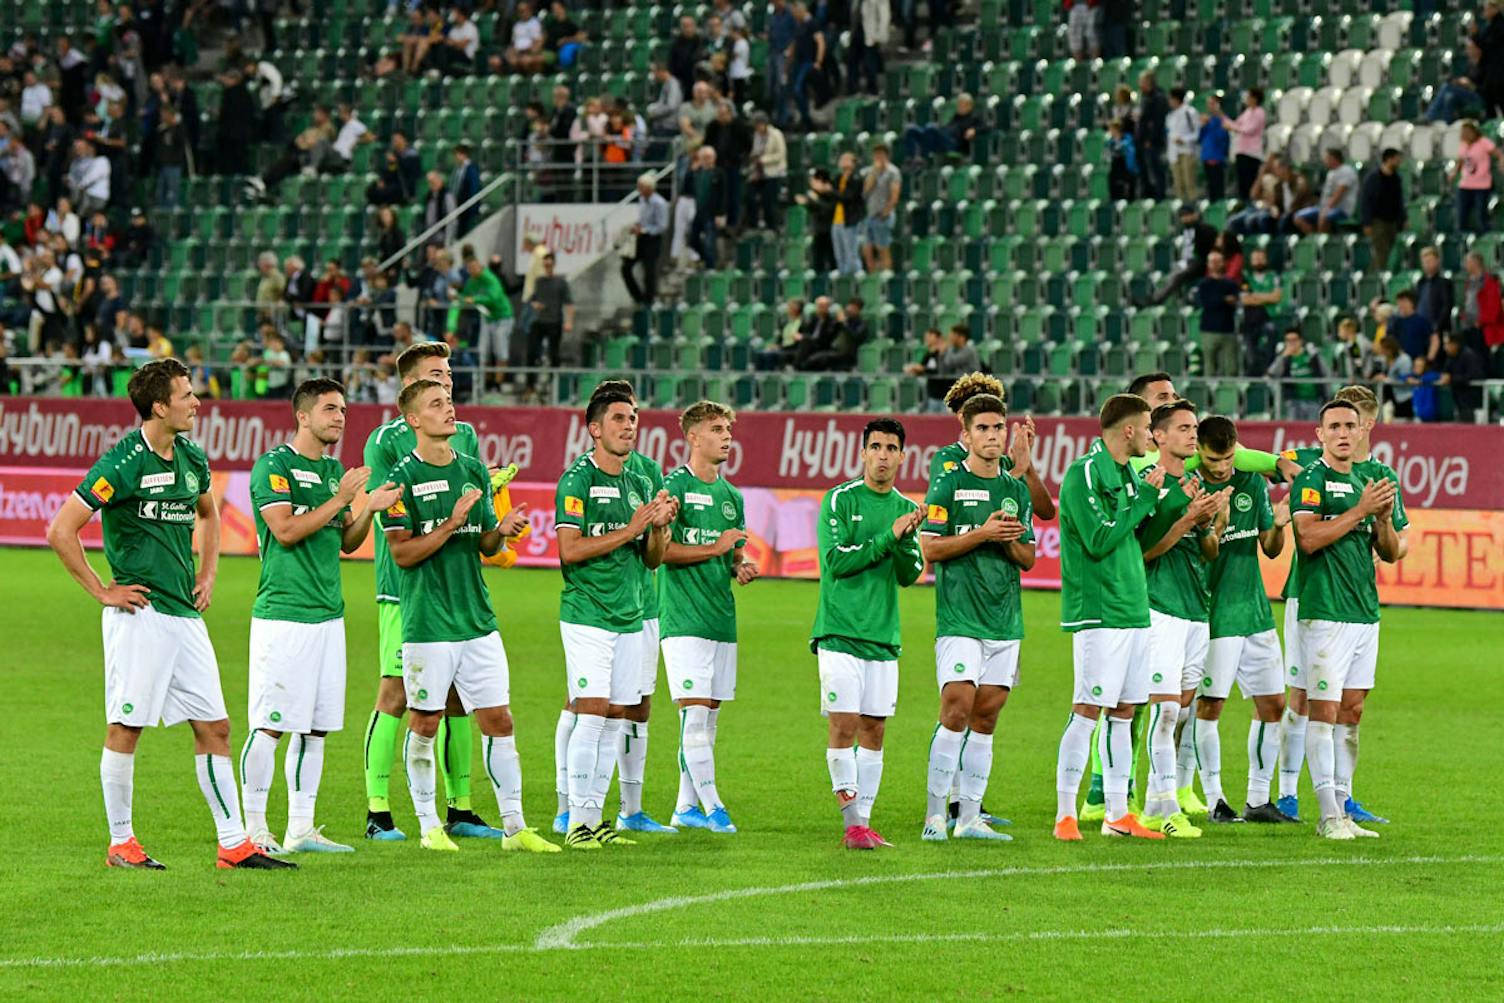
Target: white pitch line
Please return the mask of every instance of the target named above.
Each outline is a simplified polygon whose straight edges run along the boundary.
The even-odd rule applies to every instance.
[[[1416,856],[1386,859],[1357,857],[1347,859],[1179,861],[981,869],[902,875],[885,875],[723,891],[700,896],[680,896],[584,917],[545,930],[532,944],[514,943],[454,945],[329,948],[324,950],[157,952],[118,956],[0,958],[0,970],[98,968],[213,962],[312,961],[363,958],[446,957],[545,953],[557,950],[652,950],[711,947],[783,947],[857,945],[889,943],[999,942],[1148,938],[1227,939],[1315,934],[1360,935],[1455,933],[1504,934],[1504,924],[1463,926],[1381,925],[1355,926],[1321,926],[1279,929],[1163,931],[1129,929],[1016,931],[1001,933],[910,934],[716,939],[689,938],[677,941],[575,943],[577,935],[616,919],[681,907],[755,896],[927,880],[1192,869],[1261,868],[1319,866],[1448,865],[1504,862],[1504,856],[1466,855],[1454,857]]]
[[[1367,857],[1277,860],[1245,859],[1218,861],[1155,861],[1140,863],[1108,863],[1035,867],[1028,866],[907,874],[866,876],[858,878],[822,880],[785,885],[730,889],[699,895],[670,897],[578,917],[541,931],[534,944],[535,950],[580,948],[576,940],[581,934],[616,920],[692,906],[704,905],[739,899],[885,884],[935,880],[1173,870],[1198,870],[1330,866],[1370,866],[1493,863],[1504,861],[1504,857],[1466,855],[1455,857],[1417,856],[1394,858]]]

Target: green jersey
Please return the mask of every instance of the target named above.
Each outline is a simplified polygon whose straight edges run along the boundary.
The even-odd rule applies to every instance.
[[[986,542],[961,556],[936,563],[936,636],[957,636],[988,640],[1017,640],[1023,637],[1020,568],[1005,556],[1004,545]],[[1033,542],[1031,505],[1027,485],[1005,473],[990,478],[979,476],[964,462],[931,483],[926,499],[926,520],[922,533],[932,536],[960,536],[984,524],[995,511],[1019,518],[1025,528],[1020,542]]]
[[[1371,478],[1384,477],[1394,483],[1397,488],[1391,522],[1397,533],[1405,530],[1409,524],[1397,473],[1387,465],[1371,458],[1353,463],[1354,470],[1363,472]],[[1287,599],[1300,597],[1299,571],[1302,558],[1298,547],[1295,547],[1282,596]],[[1296,462],[1304,469],[1322,457],[1323,451],[1320,446],[1298,448],[1284,451],[1281,456]]]
[[[92,510],[101,512],[105,554],[116,583],[147,586],[152,609],[170,616],[199,617],[194,605],[195,569],[192,542],[198,500],[211,486],[206,456],[198,445],[180,433],[174,440],[171,461],[154,451],[140,428],[126,435],[94,464],[74,492]]]
[[[925,562],[916,534],[898,540],[891,531],[894,521],[919,507],[895,489],[877,493],[860,478],[833,487],[823,498],[818,525],[820,588],[816,615],[811,636],[811,649],[823,648],[871,660],[894,660],[902,653],[897,588],[913,584],[922,574]]]
[[[943,474],[960,466],[968,458],[969,450],[962,442],[958,441],[949,444],[937,450],[930,463],[929,472],[929,481],[932,486]],[[1003,473],[1009,473],[1013,468],[1013,460],[1006,454],[999,457],[1000,469]]]
[[[1374,518],[1369,515],[1338,540],[1316,552],[1304,555],[1299,576],[1300,618],[1352,623],[1377,623],[1380,616],[1373,553]],[[1354,464],[1350,473],[1339,472],[1320,459],[1306,468],[1292,483],[1290,504],[1292,513],[1311,513],[1323,520],[1338,518],[1356,505],[1366,485],[1383,475],[1365,464]]]
[[[317,624],[342,617],[344,610],[340,564],[344,517],[350,510],[348,506],[335,513],[328,523],[289,547],[278,542],[265,522],[263,511],[274,506],[290,506],[292,516],[300,516],[323,506],[337,492],[344,469],[338,460],[325,456],[309,460],[287,443],[261,456],[252,469],[250,491],[262,567],[252,614],[256,618]]]
[[[1117,464],[1098,438],[1086,454],[1075,461],[1068,470],[1060,488],[1061,627],[1068,632],[1094,628],[1133,628],[1149,626],[1147,585],[1142,551],[1134,532],[1140,522],[1154,510],[1158,497],[1128,464]]]
[[[633,633],[641,630],[643,620],[645,535],[604,555],[563,566],[564,587],[561,599],[560,619],[564,622],[596,627],[617,633]],[[651,500],[649,481],[625,465],[621,474],[611,474],[599,468],[589,452],[574,462],[563,474],[556,490],[556,527],[574,527],[585,537],[601,537],[628,526],[637,508]]]
[[[644,502],[650,501],[664,486],[664,475],[658,463],[646,455],[634,450],[627,458],[626,468],[637,474],[649,483],[649,493],[643,498]],[[643,620],[658,619],[660,615],[658,576],[656,569],[648,569],[645,564],[641,564]]]
[[[402,416],[393,419],[377,427],[365,444],[364,463],[371,471],[367,492],[391,481],[390,473],[397,464],[413,452],[416,446],[416,433]],[[400,603],[400,571],[391,557],[383,534],[377,533],[374,544],[377,602]],[[456,453],[479,459],[478,437],[473,426],[460,420],[449,443]]]
[[[1296,545],[1292,550],[1292,556],[1285,583],[1281,595],[1283,599],[1299,598],[1299,569],[1301,558],[1299,549]],[[1304,470],[1321,457],[1323,452],[1320,445],[1288,449],[1281,452],[1280,457],[1296,462]]]
[[[662,600],[661,637],[686,636],[733,643],[737,640],[736,608],[732,593],[732,578],[738,557],[737,547],[725,554],[690,565],[665,565],[658,579]],[[745,530],[745,512],[742,494],[721,476],[709,484],[699,478],[687,465],[670,473],[663,485],[679,503],[679,513],[671,528],[673,542],[687,546],[713,545],[727,530]]]
[[[381,515],[382,531],[408,529],[415,536],[427,535],[451,516],[459,497],[472,490],[480,490],[483,496],[471,509],[464,525],[460,526],[437,551],[412,568],[398,568],[404,643],[465,641],[497,631],[497,624],[479,558],[481,535],[498,527],[494,508],[489,502],[489,472],[477,458],[456,452],[445,466],[426,463],[414,452],[398,462],[385,477],[400,487],[402,498]]]
[[[1204,531],[1194,526],[1167,551],[1144,565],[1150,608],[1163,614],[1197,622],[1207,622],[1208,616],[1207,567],[1201,556],[1200,541]],[[1190,502],[1179,477],[1166,473],[1163,487],[1159,489],[1157,502],[1151,514],[1138,527],[1136,534],[1142,551],[1146,552],[1162,539],[1175,523],[1185,515]],[[1153,488],[1145,485],[1143,489],[1152,494]]]
[[[1228,522],[1220,537],[1218,557],[1211,564],[1208,576],[1211,600],[1210,637],[1245,637],[1274,629],[1274,620],[1263,582],[1259,561],[1259,535],[1274,527],[1274,514],[1267,481],[1261,476],[1245,472],[1234,472],[1230,481],[1220,484],[1202,480],[1207,491],[1220,491],[1231,486]]]

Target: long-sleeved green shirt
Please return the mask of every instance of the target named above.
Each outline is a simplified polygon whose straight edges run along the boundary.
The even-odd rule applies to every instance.
[[[1157,504],[1157,492],[1147,487],[1129,464],[1117,464],[1098,439],[1086,455],[1071,464],[1061,485],[1059,505],[1062,591],[1061,627],[1068,632],[1096,628],[1132,628],[1149,626],[1149,606],[1142,550],[1134,531]]]
[[[823,498],[818,527],[820,590],[816,616],[811,636],[811,650],[821,647],[870,660],[895,660],[902,651],[897,589],[911,585],[921,576],[925,563],[916,532],[898,540],[891,531],[895,520],[919,507],[896,490],[876,492],[858,478],[831,489]]]
[[[451,305],[447,321],[448,331],[455,331],[458,327],[458,319],[463,308],[465,299],[473,299],[475,307],[479,309],[483,318],[489,321],[510,319],[514,316],[511,304],[498,277],[488,269],[482,269],[478,275],[467,277],[457,300]]]

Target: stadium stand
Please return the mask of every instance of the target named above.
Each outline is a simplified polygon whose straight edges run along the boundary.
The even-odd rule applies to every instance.
[[[477,324],[462,303],[460,249],[474,224],[517,203],[618,198],[637,174],[694,151],[707,121],[697,109],[677,137],[651,125],[668,90],[689,98],[705,82],[738,100],[713,146],[733,157],[732,199],[716,270],[701,269],[676,238],[656,302],[610,311],[571,347],[576,365],[497,389],[495,401],[533,394],[572,403],[602,370],[635,375],[653,404],[673,407],[708,394],[745,408],[915,410],[926,407],[926,375],[972,357],[1006,380],[1016,411],[1088,412],[1131,373],[1164,368],[1199,404],[1247,416],[1275,416],[1322,379],[1394,379],[1390,398],[1476,363],[1471,381],[1444,380],[1438,417],[1459,416],[1452,388],[1504,375],[1500,237],[1485,231],[1495,204],[1451,175],[1469,115],[1498,140],[1504,92],[1504,24],[1453,0],[1316,5],[1306,0],[1144,0],[1138,3],[989,0],[933,8],[922,48],[918,26],[871,16],[870,3],[818,4],[805,30],[797,4],[555,6],[537,22],[526,5],[481,4],[469,17],[398,2],[254,3],[255,16],[214,4],[2,0],[0,110],[6,190],[6,386],[11,392],[118,393],[132,360],[171,351],[190,356],[205,393],[241,398],[284,393],[295,376],[324,369],[345,377],[357,399],[384,400],[391,390],[390,355],[410,337],[453,337],[460,363],[473,366]],[[827,194],[845,151],[864,169],[882,143],[903,175],[889,270],[837,269]],[[746,146],[756,111],[769,111],[788,148],[776,219],[745,226],[742,201],[767,195]],[[1418,311],[1436,331],[1463,334],[1459,363],[1442,342],[1430,368],[1379,350],[1384,333],[1426,340],[1405,310],[1389,314],[1400,292],[1419,287]],[[1256,291],[1251,259],[1262,250],[1282,296],[1222,311],[1221,286],[1204,283],[1209,234],[1230,281]],[[1319,203],[1327,176],[1348,168],[1347,215],[1308,234],[1285,224],[1295,209]],[[1223,155],[1201,126],[1215,96],[1233,124],[1256,92],[1262,133],[1236,134]],[[1164,162],[1166,96],[1181,87],[1192,133],[1179,171]],[[1260,165],[1236,157],[1238,148],[1256,150],[1283,216],[1273,226],[1235,189]],[[1227,312],[1240,345],[1230,368],[1204,351],[1203,320],[1220,332]],[[516,260],[479,248],[528,322]],[[1318,366],[1279,366],[1285,329],[1298,329]],[[809,89],[817,128],[797,125],[795,83]],[[436,222],[439,240],[379,269]],[[1495,418],[1504,407],[1504,387],[1489,383],[1483,403]],[[1394,183],[1378,177],[1382,151],[1399,153]],[[782,66],[769,41],[792,33],[792,59]],[[663,185],[689,195],[696,180],[668,171]],[[1436,247],[1439,281],[1421,271],[1424,247]],[[926,353],[928,330],[962,346]],[[861,326],[842,322],[853,299],[861,300]],[[1358,321],[1355,339],[1337,336],[1343,317]],[[1117,140],[1107,126],[1123,114],[1133,119]],[[810,68],[818,34],[826,72]],[[485,185],[478,205],[445,219]],[[510,361],[528,362],[520,331]],[[836,323],[815,312],[828,296]],[[486,397],[485,374],[467,385]]]

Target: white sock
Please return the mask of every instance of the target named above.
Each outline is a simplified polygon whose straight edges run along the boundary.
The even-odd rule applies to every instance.
[[[642,788],[645,768],[648,738],[648,723],[623,720],[617,744],[621,813],[626,816],[634,815],[642,811]]]
[[[259,729],[251,729],[242,750],[241,763],[242,802],[247,831],[254,833],[268,829],[266,814],[270,790],[274,781],[275,757],[278,741],[265,734]]]
[[[409,730],[405,738],[404,755],[409,791],[420,826],[420,832],[425,833],[441,824],[436,808],[436,785],[435,738],[421,736]]]
[[[707,814],[722,805],[716,785],[714,753],[709,732],[709,708],[702,706],[687,706],[681,709],[681,755],[684,765],[684,771],[691,781],[690,799],[685,807],[692,807],[697,801]]]
[[[946,816],[948,804],[956,783],[962,745],[965,733],[948,729],[941,725],[937,725],[929,748],[927,780],[927,816]]]
[[[325,740],[323,736],[295,735],[290,739],[284,760],[284,768],[288,789],[288,820],[287,831],[289,838],[304,835],[313,830],[316,804],[324,760]]]
[[[1255,720],[1250,723],[1248,746],[1249,770],[1247,804],[1254,807],[1269,803],[1271,783],[1279,754],[1280,730],[1278,723],[1271,723]]]
[[[863,826],[869,824],[876,798],[880,787],[883,770],[883,750],[869,750],[858,746],[855,753],[857,773],[857,813]]]
[[[1145,805],[1146,815],[1157,817],[1167,817],[1179,810],[1176,798],[1177,766],[1177,751],[1175,741],[1175,731],[1179,716],[1178,701],[1158,701],[1151,708],[1149,732],[1149,772]]]
[[[1198,766],[1206,804],[1213,809],[1219,800],[1225,800],[1220,778],[1221,763],[1219,726],[1217,721],[1197,718],[1192,723]]]
[[[1105,807],[1107,819],[1119,819],[1128,814],[1128,790],[1132,767],[1132,719],[1117,719],[1105,715],[1105,723],[1099,734],[1099,757],[1103,765]]]
[[[1176,763],[1177,767],[1176,786],[1177,790],[1193,786],[1195,771],[1195,756],[1194,737],[1189,725],[1196,703],[1194,698],[1189,706],[1179,708],[1176,729],[1177,755]]]
[[[522,805],[522,775],[514,736],[484,736],[484,764],[495,794],[505,833],[511,835],[526,827]]]
[[[194,758],[200,788],[213,816],[220,846],[233,849],[245,842],[247,837],[240,813],[239,795],[231,761],[228,756],[196,754]]]
[[[600,825],[611,782],[616,770],[618,742],[624,722],[622,718],[608,718],[604,719],[599,741],[591,792],[592,805],[586,808],[585,821],[594,828]]]
[[[1334,778],[1339,800],[1344,806],[1347,799],[1351,797],[1355,767],[1358,756],[1359,736],[1359,724],[1350,725],[1336,724],[1333,732],[1334,748]]]
[[[993,764],[993,734],[968,730],[962,749],[959,769],[960,785],[958,811],[958,823],[974,822],[979,816],[981,806]]]
[[[569,739],[567,760],[569,769],[568,786],[570,821],[571,827],[580,824],[597,825],[601,812],[601,802],[593,799],[596,765],[606,721],[606,717],[589,714],[578,714]]]
[[[1090,741],[1096,722],[1092,719],[1073,713],[1062,736],[1057,761],[1057,822],[1077,814],[1076,802],[1079,791],[1079,785],[1090,758]]]
[[[858,788],[858,769],[855,747],[828,748],[826,758],[833,791],[838,799],[844,822],[848,827],[861,824],[857,802]]]
[[[134,754],[117,752],[107,749],[101,750],[100,775],[111,845],[123,842],[133,837],[132,810]]]
[[[717,737],[718,719],[721,708],[710,708],[708,711],[707,724],[707,731],[712,749],[715,746]]]
[[[1283,717],[1280,738],[1279,769],[1279,797],[1298,797],[1299,780],[1306,752],[1307,716],[1297,714],[1287,708]]]
[[[567,708],[561,711],[556,726],[554,741],[557,811],[560,815],[569,811],[569,752],[570,738],[575,725],[576,714]]]
[[[1342,814],[1342,805],[1337,795],[1335,779],[1335,758],[1334,725],[1316,721],[1309,721],[1306,728],[1305,756],[1320,806],[1322,819],[1339,818]]]
[[[957,768],[953,771],[951,787],[948,793],[948,803],[958,803],[961,796],[961,779],[959,765],[960,752],[958,748],[957,759]],[[960,733],[962,737],[960,749],[964,749],[966,739],[971,733],[970,728],[966,727]]]

